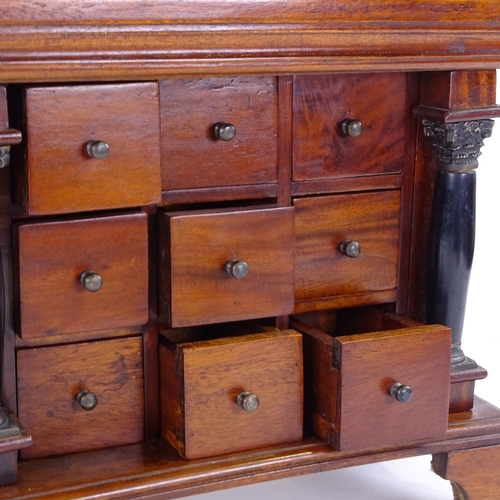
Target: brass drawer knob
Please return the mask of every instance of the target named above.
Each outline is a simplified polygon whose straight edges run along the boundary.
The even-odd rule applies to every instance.
[[[340,127],[343,134],[352,137],[357,137],[361,135],[363,131],[363,126],[362,121],[349,119],[345,119],[340,123]]]
[[[413,391],[410,386],[399,383],[394,383],[390,388],[389,392],[391,396],[399,402],[406,403],[410,402],[413,396]]]
[[[94,271],[90,270],[86,270],[81,273],[80,277],[80,281],[86,290],[91,292],[95,292],[101,289],[103,283],[103,279],[99,274]]]
[[[87,389],[83,389],[77,394],[76,399],[78,403],[84,410],[88,411],[93,410],[97,406],[98,402],[97,396],[93,393]]]
[[[241,279],[246,277],[249,272],[249,267],[247,263],[243,261],[235,260],[231,260],[226,263],[225,268],[226,272],[231,276],[237,279]]]
[[[238,394],[236,401],[239,406],[248,412],[252,412],[256,410],[259,406],[259,398],[254,394],[250,392],[246,391],[242,391],[242,392]]]
[[[359,256],[361,251],[361,246],[359,242],[354,240],[344,240],[339,244],[339,249],[340,253],[350,258],[355,258]]]
[[[110,150],[110,146],[106,142],[97,140],[95,141],[91,141],[87,142],[86,147],[86,151],[89,156],[96,159],[104,159],[109,156]]]
[[[219,122],[214,125],[214,134],[215,138],[225,141],[230,141],[235,137],[236,133],[236,129],[234,125],[229,123]]]

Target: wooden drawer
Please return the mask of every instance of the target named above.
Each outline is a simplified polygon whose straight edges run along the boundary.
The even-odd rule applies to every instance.
[[[403,164],[405,132],[409,114],[406,103],[406,74],[391,74],[299,75],[294,78],[293,117],[293,180],[297,181],[391,173],[401,172]],[[347,131],[355,135],[360,128],[353,130],[356,121],[362,123],[362,133],[358,136],[351,136]]]
[[[270,183],[277,183],[278,145],[278,113],[277,78],[267,77],[180,79],[162,81],[160,85],[162,128],[162,186],[164,190],[172,190]],[[219,138],[216,132],[216,124],[228,124],[234,127],[236,135],[230,139],[232,129],[228,128],[224,140]]]
[[[293,331],[280,331],[270,327],[245,335],[190,342],[183,342],[177,333],[170,340],[164,337],[160,346],[161,426],[163,437],[176,448],[181,456],[189,459],[206,457],[253,449],[301,440],[303,423],[303,390],[302,345],[301,335]],[[210,335],[217,334],[217,329],[212,329]],[[234,327],[234,333],[238,333],[238,327]]]
[[[316,300],[324,303],[324,307],[341,307],[394,300],[398,274],[398,262],[400,227],[400,192],[397,190],[295,199],[294,204],[296,210],[295,217],[296,248],[295,295],[297,301],[305,301]]]
[[[145,324],[148,320],[148,243],[147,216],[144,212],[110,217],[29,224],[17,226],[19,266],[20,326],[22,338],[26,338]]]
[[[32,458],[114,446],[142,441],[144,432],[144,407],[143,382],[142,342],[140,337],[133,337],[88,343],[19,350],[17,356],[18,406],[19,417],[33,438],[33,445],[21,452],[23,458]]]
[[[157,83],[134,83],[128,84],[40,87],[26,88],[27,150],[27,170],[19,182],[19,198],[28,214],[52,214],[145,205],[161,200],[159,103]],[[93,158],[91,145],[99,144],[101,148],[96,156],[105,155],[104,143],[109,146],[109,154],[103,158]]]
[[[173,327],[196,325],[274,316],[288,314],[293,310],[294,256],[293,244],[294,238],[294,207],[268,208],[163,213],[160,217],[160,313],[164,321]]]
[[[308,316],[305,323],[293,317],[291,326],[304,334],[305,393],[310,396],[306,403],[306,418],[316,434],[340,451],[351,451],[386,446],[394,446],[418,440],[439,437],[447,431],[450,381],[451,329],[437,325],[420,325],[415,322],[374,312],[365,313],[355,310],[340,314],[331,322],[334,328],[321,331],[315,327],[327,322],[325,318]],[[366,331],[371,327],[374,332],[349,334],[351,332]],[[404,402],[412,392],[411,401]]]

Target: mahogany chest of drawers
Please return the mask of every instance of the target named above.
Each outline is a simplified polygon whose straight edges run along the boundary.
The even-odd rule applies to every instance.
[[[57,1],[49,5],[7,1],[0,9],[0,199],[1,303],[0,496],[4,498],[172,498],[256,480],[422,454],[433,454],[435,471],[455,483],[456,498],[493,499],[500,485],[494,471],[500,464],[500,411],[474,396],[474,381],[487,376],[460,348],[474,233],[474,171],[481,148],[500,112],[495,102],[495,67],[500,65],[500,8],[482,0],[470,5],[442,0],[430,11],[399,2],[229,2],[223,7],[212,1]],[[462,464],[474,455],[493,464],[486,478]]]

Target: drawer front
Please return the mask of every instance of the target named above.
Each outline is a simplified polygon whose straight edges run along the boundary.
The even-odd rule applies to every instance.
[[[247,77],[243,78],[209,78],[190,80],[174,79],[160,83],[162,126],[162,186],[164,190],[172,190],[270,183],[277,183],[278,143],[278,118],[277,79],[273,77]],[[233,127],[226,127],[216,124],[225,124]]]
[[[248,450],[301,440],[303,423],[303,380],[301,335],[292,331],[277,331],[273,332],[182,344],[178,345],[175,353],[161,345],[160,350],[162,433],[179,451],[182,456],[189,459],[205,457]],[[171,381],[174,373],[181,373],[177,387],[182,389],[174,396],[166,397],[176,384]],[[175,418],[175,404],[171,401],[177,401],[182,420]]]
[[[163,319],[173,327],[242,320],[288,314],[293,310],[294,255],[293,244],[294,209],[290,207],[279,208],[183,213],[166,213],[161,216],[160,261],[160,311]]]
[[[296,76],[294,80],[293,115],[294,124],[293,153],[293,180],[297,181],[401,172],[403,164],[405,131],[408,114],[406,107],[406,74],[394,74],[338,75],[306,75]],[[362,133],[357,135],[360,131],[358,122],[362,124]]]
[[[20,225],[18,229],[20,318],[22,338],[27,338],[66,333],[139,325],[148,322],[148,246],[147,215],[142,213],[111,217]]]
[[[361,300],[363,295],[378,291],[395,289],[397,285],[400,224],[400,192],[396,190],[297,199],[294,201],[296,228],[296,301],[319,299],[336,296],[358,296]]]
[[[340,430],[338,437],[338,449],[344,451],[398,444],[443,435],[447,432],[450,382],[450,370],[449,365],[451,340],[450,329],[438,326],[424,326],[374,334],[366,334],[336,338],[334,346],[335,358],[340,360],[340,380],[338,397],[340,401],[340,412],[337,416],[337,425]],[[412,396],[410,401],[404,402],[411,390]]]
[[[304,334],[305,391],[308,396],[306,417],[316,434],[340,451],[352,451],[385,446],[393,446],[418,440],[434,438],[447,432],[450,383],[451,330],[440,325],[426,325],[406,326],[403,320],[399,326],[376,321],[390,330],[333,337],[336,333],[325,333],[294,318],[290,325]],[[336,319],[337,327],[341,328],[342,316]]]
[[[142,441],[144,432],[144,411],[142,345],[140,337],[79,344],[21,350],[17,354],[18,399],[19,417],[33,439],[33,445],[21,452],[24,459],[109,447]]]
[[[50,214],[145,205],[161,200],[159,103],[157,83],[136,83],[138,84],[47,87],[26,89],[27,147],[26,210],[31,214]],[[105,144],[109,147],[107,154]]]

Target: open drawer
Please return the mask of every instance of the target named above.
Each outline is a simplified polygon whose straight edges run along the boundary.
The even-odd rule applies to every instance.
[[[163,331],[160,337],[159,358],[160,362],[161,434],[184,458],[191,459],[220,455],[298,441],[302,440],[303,422],[303,393],[302,336],[295,331],[263,326],[258,322],[242,322]]]
[[[373,309],[354,309],[342,311],[306,314],[292,318],[290,326],[303,334],[306,419],[315,434],[340,451],[350,451],[385,446],[393,446],[418,440],[438,437],[447,431],[450,378],[451,330],[439,325],[422,325],[410,320],[383,313]]]

